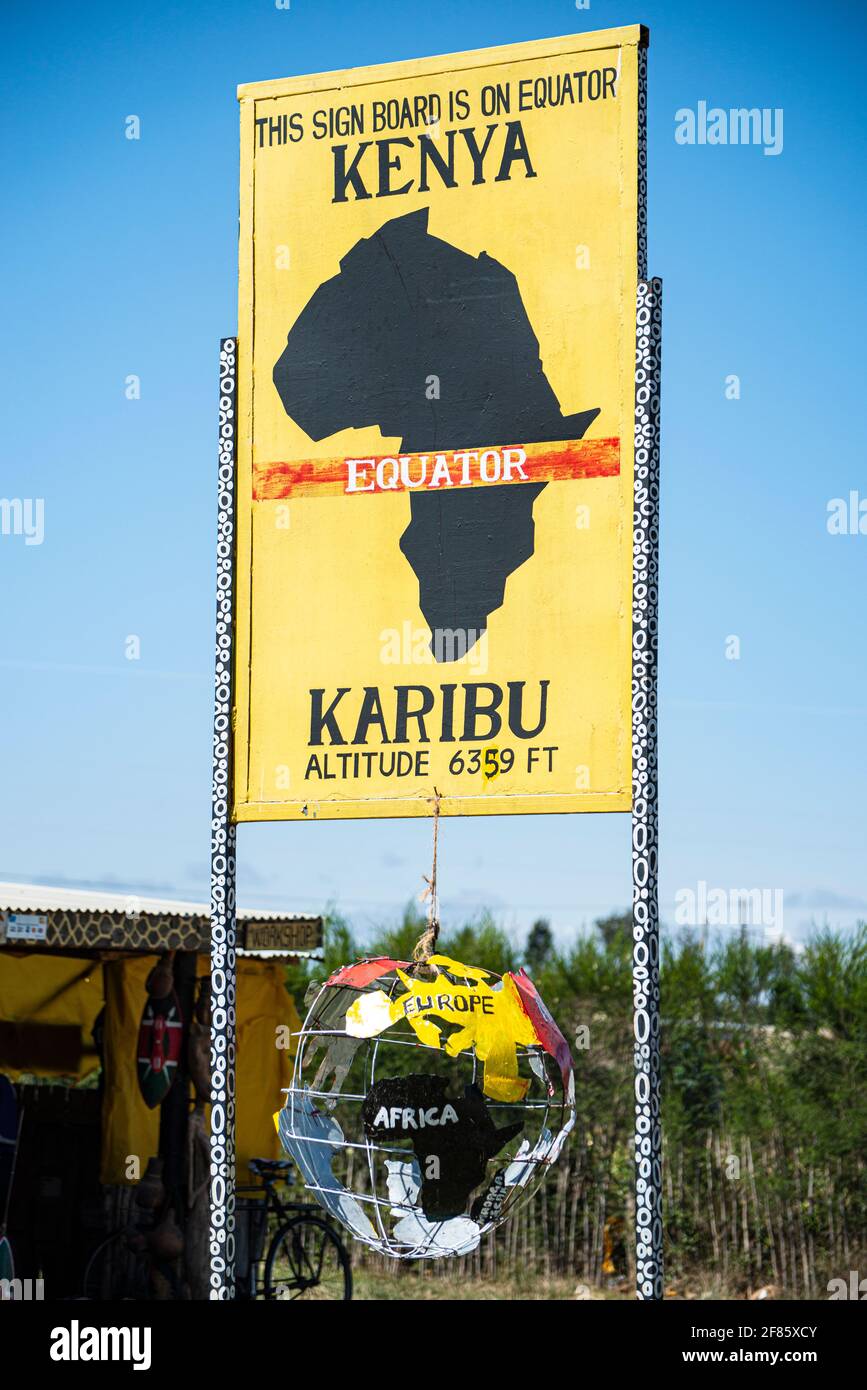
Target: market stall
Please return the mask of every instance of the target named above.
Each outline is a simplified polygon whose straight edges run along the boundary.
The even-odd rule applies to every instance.
[[[206,1205],[208,1045],[209,1033],[209,909],[207,905],[0,883],[0,1073],[13,1081],[22,1118],[16,1178],[10,1206],[9,1233],[18,1277],[44,1280],[45,1298],[75,1296],[89,1252],[110,1229],[144,1219],[135,1210],[136,1188],[158,1175],[161,1195],[148,1219],[184,1247],[175,1261],[184,1295],[203,1296],[198,1254]],[[285,965],[316,954],[323,942],[320,916],[239,910],[237,1083],[236,1158],[238,1182],[246,1182],[251,1157],[279,1157],[280,1148],[271,1117],[275,1097],[289,1081],[298,1015],[285,985]]]

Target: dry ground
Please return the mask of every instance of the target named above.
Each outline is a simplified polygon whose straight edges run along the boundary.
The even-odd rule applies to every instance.
[[[631,1295],[613,1290],[592,1289],[574,1280],[556,1279],[546,1280],[535,1278],[531,1280],[509,1279],[485,1281],[462,1279],[456,1276],[445,1276],[402,1270],[397,1276],[370,1271],[354,1270],[354,1299],[382,1301],[428,1300],[493,1301],[531,1300],[535,1301],[626,1298]]]
[[[354,1299],[365,1301],[398,1301],[421,1300],[460,1301],[549,1301],[555,1300],[634,1301],[634,1289],[624,1281],[612,1279],[606,1287],[588,1286],[574,1279],[532,1277],[483,1280],[462,1278],[456,1275],[441,1275],[430,1270],[401,1267],[394,1274],[354,1268]],[[761,1290],[725,1289],[711,1275],[666,1288],[666,1298],[691,1301],[718,1300],[774,1299],[785,1298],[785,1294],[770,1286]]]

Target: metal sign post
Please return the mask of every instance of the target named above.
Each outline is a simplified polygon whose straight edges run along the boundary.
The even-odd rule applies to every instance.
[[[633,990],[634,1024],[636,1289],[639,1300],[661,1300],[663,1293],[659,1012],[658,825],[657,676],[658,626],[661,319],[662,281],[657,279],[638,281],[636,332],[632,699],[633,795],[632,829],[633,907]]]
[[[210,1224],[209,1240],[210,1299],[230,1299],[234,1296],[235,1220],[235,1059],[236,1037],[236,828],[232,820],[234,592],[236,419],[236,339],[220,340],[217,560],[211,845],[211,1011]]]

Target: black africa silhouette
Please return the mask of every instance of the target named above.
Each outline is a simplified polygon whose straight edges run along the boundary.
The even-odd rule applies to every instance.
[[[496,1129],[481,1090],[473,1083],[452,1091],[448,1080],[443,1076],[410,1074],[376,1081],[367,1093],[361,1109],[365,1132],[371,1139],[409,1142],[419,1162],[421,1184],[419,1198],[423,1214],[430,1221],[443,1221],[465,1213],[470,1194],[485,1178],[488,1161],[523,1130],[523,1120]],[[433,1109],[433,1124],[423,1125],[416,1115]],[[441,1116],[445,1105],[450,1104],[454,1119]],[[439,1160],[434,1166],[427,1162],[432,1156]]]
[[[401,436],[401,451],[412,453],[580,439],[600,410],[593,409],[565,416],[543,370],[538,342],[525,309],[515,275],[483,251],[477,258],[428,233],[427,208],[390,220],[370,237],[359,241],[340,262],[340,273],[317,288],[288,334],[287,345],[274,367],[273,380],[287,414],[315,441],[349,427],[378,426],[384,436]],[[533,503],[546,482],[411,492],[411,518],[399,545],[419,581],[420,607],[432,632],[431,649],[437,661],[462,656],[486,631],[489,615],[503,604],[506,579],[534,553]],[[432,376],[440,381],[439,399],[429,399],[425,387]],[[464,644],[439,641],[437,634],[465,634]]]

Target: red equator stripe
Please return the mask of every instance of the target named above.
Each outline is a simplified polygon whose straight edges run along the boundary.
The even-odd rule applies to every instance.
[[[553,482],[598,477],[618,477],[620,470],[620,439],[615,437],[510,446],[506,448],[462,450],[369,457],[362,459],[339,457],[256,463],[253,472],[253,499],[260,502],[302,496],[367,496],[399,491],[437,490],[445,487],[496,486],[538,481]],[[407,486],[423,478],[423,485]]]

